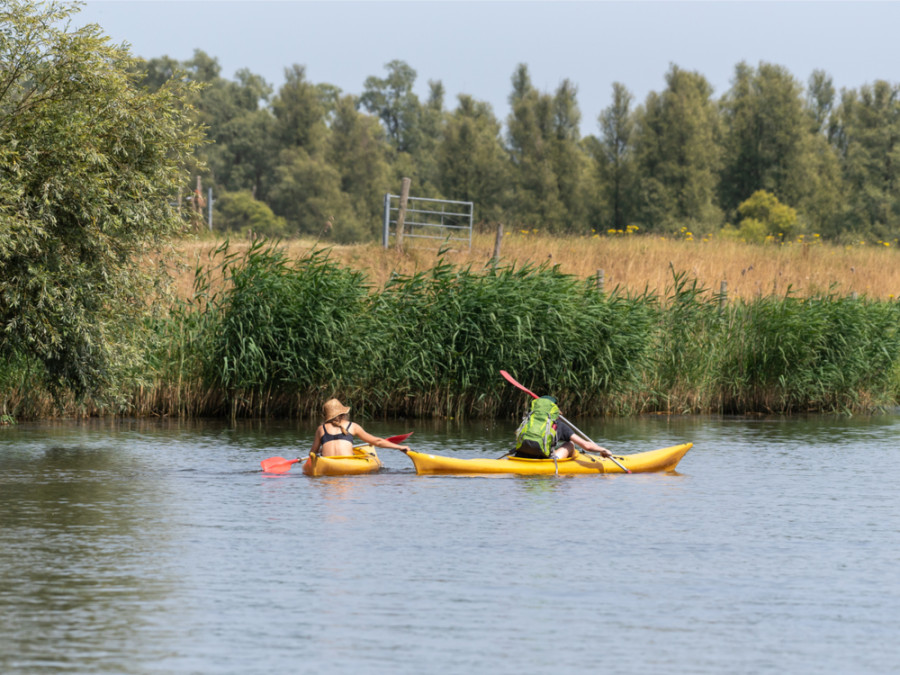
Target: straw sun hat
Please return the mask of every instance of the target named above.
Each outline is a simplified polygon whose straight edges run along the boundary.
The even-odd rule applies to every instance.
[[[344,406],[338,399],[334,398],[327,401],[323,406],[324,414],[324,421],[327,422],[332,420],[341,415],[348,413],[351,408]]]

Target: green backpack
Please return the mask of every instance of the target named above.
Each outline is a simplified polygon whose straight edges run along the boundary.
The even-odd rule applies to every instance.
[[[550,397],[541,397],[532,401],[530,413],[526,416],[516,433],[516,452],[524,449],[530,454],[539,454],[545,457],[549,457],[555,445],[556,437],[556,421],[559,416],[559,409],[554,398]]]

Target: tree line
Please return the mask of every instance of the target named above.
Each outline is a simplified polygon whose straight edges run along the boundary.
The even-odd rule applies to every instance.
[[[0,11],[0,420],[39,405],[42,391],[61,399],[104,401],[107,410],[128,410],[128,391],[140,390],[160,365],[152,363],[159,338],[158,322],[173,312],[166,275],[173,252],[163,244],[184,234],[187,224],[178,195],[198,173],[216,189],[219,218],[235,229],[275,235],[312,234],[345,241],[369,239],[380,225],[382,195],[406,175],[415,181],[417,195],[473,200],[481,220],[569,233],[636,227],[663,233],[686,224],[721,228],[731,222],[738,233],[779,232],[805,227],[829,236],[888,236],[897,229],[897,87],[881,82],[837,95],[827,75],[816,73],[805,90],[780,66],[738,67],[732,89],[716,102],[703,76],[671,67],[663,90],[636,107],[625,86],[615,85],[613,104],[600,115],[598,136],[580,137],[576,88],[564,81],[553,95],[536,91],[523,64],[512,74],[511,113],[503,125],[487,104],[463,95],[448,112],[441,83],[431,81],[426,102],[414,95],[415,71],[400,60],[388,63],[386,78],[368,77],[361,95],[344,94],[332,85],[309,83],[303,67],[292,66],[277,93],[260,77],[242,70],[232,82],[221,77],[218,61],[198,51],[189,62],[136,59],[125,46],[112,44],[98,25],[70,28],[79,4],[60,1],[5,0]]]
[[[379,232],[384,192],[396,192],[403,176],[412,178],[416,196],[473,201],[478,221],[571,234],[635,229],[645,233],[671,233],[686,228],[706,232],[725,231],[751,240],[814,233],[833,240],[888,240],[897,236],[900,218],[900,85],[883,81],[837,92],[830,75],[817,69],[803,85],[782,65],[738,63],[728,91],[717,99],[706,77],[673,64],[665,75],[665,88],[639,103],[623,83],[613,84],[611,104],[598,115],[596,134],[581,136],[577,86],[565,79],[553,93],[539,91],[532,83],[527,65],[521,63],[511,76],[510,115],[501,123],[489,104],[463,93],[449,110],[441,81],[430,81],[424,102],[413,92],[418,73],[403,60],[387,63],[384,76],[368,76],[359,95],[346,93],[331,84],[311,82],[300,64],[285,69],[285,82],[278,90],[245,68],[232,81],[222,77],[217,59],[197,50],[188,62],[156,57],[138,64],[144,85],[153,90],[174,77],[204,85],[193,100],[198,121],[207,127],[210,142],[196,153],[197,173],[217,191],[216,222],[227,229],[282,236],[321,235],[343,242],[371,239]]]

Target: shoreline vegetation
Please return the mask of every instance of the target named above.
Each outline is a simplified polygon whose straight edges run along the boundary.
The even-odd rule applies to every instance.
[[[427,101],[412,93],[417,71],[399,59],[385,64],[387,77],[368,77],[359,96],[308,79],[305,66],[293,64],[278,90],[247,70],[226,81],[217,60],[198,49],[190,60],[140,59],[94,24],[73,28],[77,5],[22,0],[5,7],[0,130],[0,424],[66,416],[317,417],[320,402],[337,395],[363,416],[440,418],[519,417],[527,404],[498,377],[503,368],[534,391],[553,392],[570,415],[630,415],[642,413],[737,413],[869,412],[897,405],[900,389],[897,164],[898,86],[882,80],[837,94],[828,73],[816,70],[805,87],[780,65],[738,63],[732,88],[717,99],[702,74],[670,65],[663,90],[638,103],[621,82],[613,85],[613,104],[598,117],[599,135],[581,136],[577,89],[566,79],[553,94],[535,88],[526,63],[516,65],[506,121],[468,95],[448,110],[440,81],[430,82]],[[399,236],[406,248],[385,250],[372,243],[392,209],[384,189],[400,184],[400,201],[449,197],[474,205],[467,222],[481,222],[472,251],[414,247],[422,238]],[[240,241],[202,240],[212,225]],[[498,253],[494,237],[498,222],[509,227]]]
[[[7,356],[0,359],[0,413],[6,422],[62,416],[316,417],[321,402],[334,394],[351,401],[360,416],[443,418],[513,417],[524,411],[522,398],[499,378],[499,368],[508,370],[533,391],[553,392],[570,415],[868,413],[892,407],[900,400],[900,274],[892,246],[839,246],[814,240],[765,245],[687,235],[673,238],[642,236],[558,237],[530,230],[506,234],[500,260],[492,260],[494,233],[477,233],[471,250],[384,249],[377,245],[327,246],[310,239],[284,242],[192,240],[175,244],[187,264],[174,279],[174,294],[139,335],[143,364],[115,405],[51,394],[36,386],[36,364]],[[598,287],[597,270],[604,270],[604,287]]]

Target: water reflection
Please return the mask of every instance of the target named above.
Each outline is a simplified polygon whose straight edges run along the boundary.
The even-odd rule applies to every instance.
[[[27,664],[33,659],[65,670],[65,664],[74,663],[89,670],[104,662],[110,641],[123,643],[135,640],[145,622],[145,606],[174,595],[178,582],[155,562],[167,545],[165,485],[116,446],[94,447],[52,445],[43,452],[13,457],[13,471],[5,475],[0,506],[4,521],[0,536],[0,566],[2,570],[0,632],[13,648],[6,656]],[[74,640],[80,649],[72,650]]]
[[[393,672],[513,673],[547,671],[684,673],[890,672],[897,662],[892,637],[900,591],[895,552],[900,548],[900,509],[891,477],[900,467],[896,441],[900,418],[723,419],[655,418],[576,421],[590,436],[619,453],[638,452],[687,441],[696,443],[674,473],[625,476],[417,476],[403,453],[384,452],[384,471],[366,476],[307,478],[296,467],[285,476],[264,476],[257,467],[265,456],[302,456],[315,425],[301,422],[225,424],[181,421],[30,425],[0,432],[0,672],[147,673]],[[413,448],[463,457],[497,457],[507,451],[516,423],[473,424],[372,421],[365,428],[382,436],[413,430]]]

